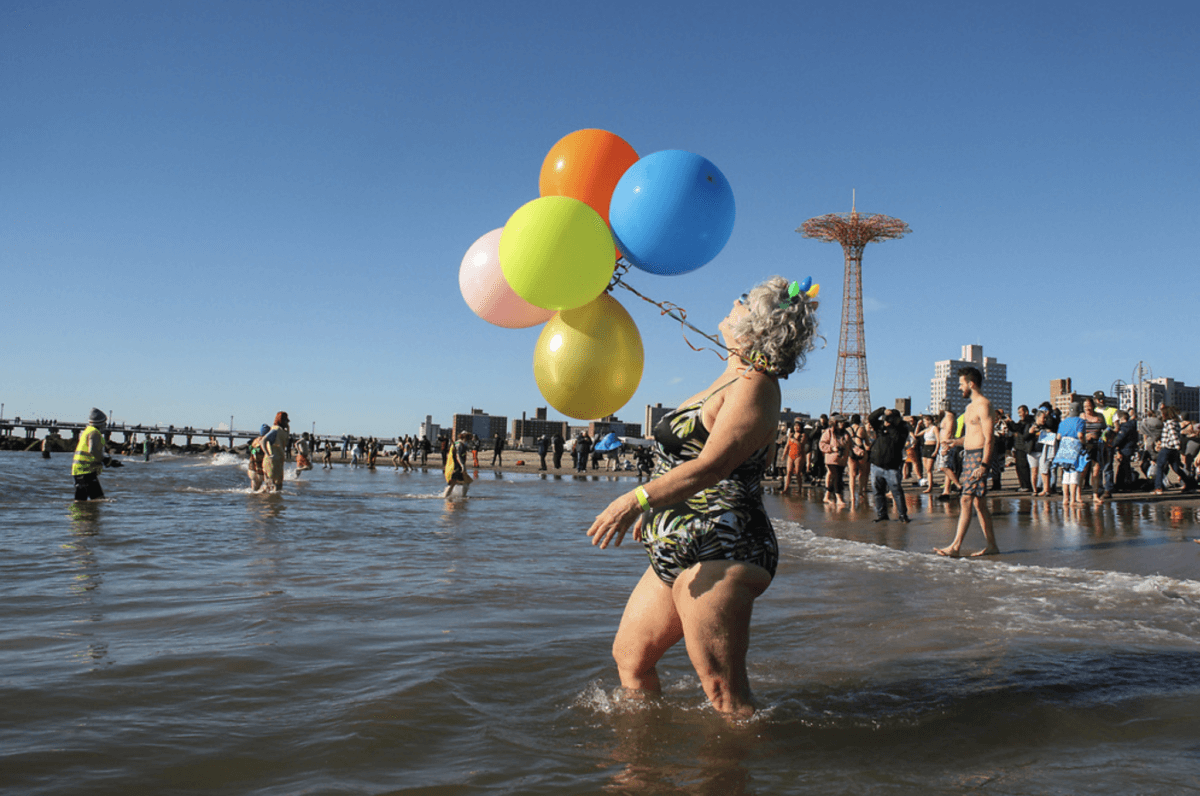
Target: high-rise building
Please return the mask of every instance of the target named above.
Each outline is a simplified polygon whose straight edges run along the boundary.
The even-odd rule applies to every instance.
[[[628,423],[621,421],[614,414],[602,419],[591,421],[588,427],[589,433],[595,440],[610,433],[615,433],[619,436],[641,438],[642,434],[642,425],[635,423]]]
[[[1055,379],[1050,381],[1050,402],[1052,407],[1058,412],[1061,417],[1067,416],[1067,408],[1072,402],[1072,397],[1074,394],[1072,384],[1072,379],[1070,377],[1063,379]]]
[[[981,371],[984,379],[981,391],[991,402],[994,410],[999,410],[1011,415],[1012,409],[1012,384],[1007,379],[1007,367],[992,357],[983,357],[983,347],[979,345],[964,345],[962,349],[962,360],[946,360],[935,362],[935,375],[931,382],[931,395],[929,409],[931,413],[947,408],[960,415],[970,400],[962,397],[958,381],[958,369],[971,366]]]
[[[480,409],[472,408],[471,414],[454,414],[453,419],[453,434],[455,438],[463,431],[470,432],[485,442],[494,440],[498,436],[506,436],[507,418],[502,416],[489,416]]]
[[[432,422],[432,416],[426,416],[424,422],[420,425],[419,432],[419,437],[429,440],[432,443],[436,443],[441,430],[439,425]]]
[[[569,425],[566,421],[548,421],[547,416],[547,407],[541,407],[536,410],[536,417],[532,419],[514,419],[512,423],[512,436],[515,444],[522,445],[534,445],[537,439],[543,436],[551,437],[555,434],[559,434],[565,440],[570,438]]]
[[[1144,412],[1146,408],[1157,409],[1167,405],[1175,407],[1184,418],[1194,421],[1200,419],[1200,387],[1186,385],[1169,377],[1162,377],[1145,380],[1142,384],[1141,392],[1137,402],[1137,409]],[[1135,384],[1126,384],[1118,397],[1121,409],[1128,409],[1134,406],[1134,398],[1139,386]]]
[[[647,436],[653,435],[653,430],[662,417],[671,412],[674,411],[674,407],[664,407],[661,403],[657,403],[653,406],[647,405],[645,413],[645,421],[643,427],[646,431]]]

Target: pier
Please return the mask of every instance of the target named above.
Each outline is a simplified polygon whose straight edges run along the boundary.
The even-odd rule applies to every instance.
[[[225,428],[202,428],[153,425],[131,425],[119,423],[108,425],[105,429],[105,437],[111,443],[134,443],[145,435],[163,438],[167,445],[179,445],[178,438],[183,437],[185,446],[193,446],[193,439],[198,438],[202,446],[210,437],[228,441],[229,448],[234,448],[238,439],[247,443],[260,435],[260,430],[232,430]],[[39,431],[45,430],[45,434],[56,433],[65,439],[76,441],[88,424],[84,422],[63,422],[45,419],[29,420],[14,418],[0,420],[0,436],[9,438],[21,435],[31,443],[39,437]],[[345,435],[314,435],[314,439],[322,446],[328,441],[340,447]],[[396,438],[378,438],[382,445],[396,445]],[[293,440],[301,435],[291,431]]]

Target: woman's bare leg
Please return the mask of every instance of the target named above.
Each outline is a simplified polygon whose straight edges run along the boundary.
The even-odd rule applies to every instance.
[[[688,653],[707,696],[717,711],[737,717],[747,717],[754,712],[746,665],[753,602],[770,584],[772,576],[764,569],[752,564],[730,561],[706,561],[693,566],[677,579],[672,589],[676,611],[681,622]]]
[[[850,490],[850,503],[852,508],[857,508],[859,495],[858,492],[859,480],[859,465],[854,459],[850,459],[847,466]]]
[[[613,645],[612,653],[618,669],[622,686],[627,689],[654,694],[660,693],[661,687],[656,667],[658,661],[666,651],[683,637],[683,628],[673,600],[671,587],[660,580],[652,568],[648,567],[628,599]]]

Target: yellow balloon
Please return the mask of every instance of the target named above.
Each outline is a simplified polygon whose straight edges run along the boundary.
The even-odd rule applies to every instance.
[[[509,286],[524,300],[538,307],[556,310],[574,309],[592,301],[608,287],[615,269],[614,243],[608,226],[598,213],[582,201],[567,196],[546,196],[528,202],[513,214],[504,227],[498,249],[502,273]]]
[[[558,312],[546,323],[535,346],[533,366],[536,383],[543,396],[555,409],[574,419],[597,419],[614,413],[632,397],[640,382],[644,360],[642,340],[634,321],[620,303],[606,293],[582,307]]]

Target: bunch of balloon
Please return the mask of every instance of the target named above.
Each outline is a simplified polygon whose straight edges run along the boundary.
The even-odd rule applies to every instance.
[[[614,413],[631,398],[641,380],[644,356],[640,334],[628,313],[608,292],[620,257],[644,271],[667,276],[688,273],[708,263],[723,249],[732,232],[736,212],[731,188],[725,176],[707,159],[686,151],[666,150],[641,158],[623,138],[605,130],[587,129],[573,132],[558,141],[545,157],[539,179],[540,197],[520,207],[503,227],[480,238],[467,253],[460,270],[460,289],[473,312],[493,324],[516,329],[546,323],[534,350],[534,376],[543,397],[560,412],[576,419],[593,419]]]
[[[534,351],[535,380],[547,401],[565,415],[583,420],[612,414],[629,400],[641,379],[643,356],[641,337],[627,312],[605,292],[611,283],[618,254],[608,224],[608,206],[618,180],[639,157],[629,144],[611,132],[590,129],[577,131],[557,141],[545,158],[539,179],[540,197],[520,207],[502,228],[480,238],[467,253],[460,270],[460,290],[471,309],[484,320],[509,328],[523,328],[549,322]]]

